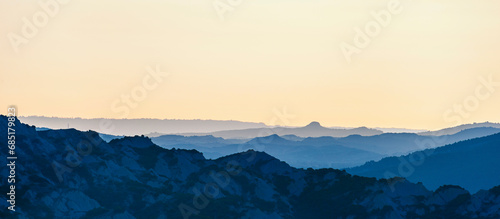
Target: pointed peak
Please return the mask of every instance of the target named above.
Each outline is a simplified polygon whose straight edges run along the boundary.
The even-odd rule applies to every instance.
[[[282,138],[280,136],[276,134],[272,134],[272,135],[261,137],[256,137],[259,138],[271,139]]]
[[[259,144],[257,145],[264,144],[271,144],[269,143],[278,144],[289,143],[289,141],[283,138],[276,134],[272,134],[272,135],[262,137],[258,137],[254,138],[247,142],[247,143],[252,144]]]
[[[316,121],[314,121],[310,123],[305,127],[322,127],[320,123]]]
[[[361,126],[353,129],[360,130],[369,130],[371,129],[365,126]]]

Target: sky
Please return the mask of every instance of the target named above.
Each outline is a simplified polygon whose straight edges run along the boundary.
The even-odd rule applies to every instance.
[[[355,126],[434,129],[475,122],[500,122],[500,55],[500,1],[443,0],[439,1],[379,0],[366,1],[356,0],[140,0],[66,0],[14,1],[0,0],[0,106],[5,109],[10,105],[17,105],[19,115],[95,118],[141,118],[234,120],[265,123],[271,125],[301,126],[317,120],[324,126]]]

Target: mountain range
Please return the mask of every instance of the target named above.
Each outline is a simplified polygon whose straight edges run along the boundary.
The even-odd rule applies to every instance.
[[[19,117],[20,119],[27,124],[53,129],[62,129],[73,128],[84,131],[89,130],[94,130],[100,133],[105,134],[122,136],[126,135],[127,136],[152,134],[157,136],[161,133],[203,132],[211,132],[225,130],[233,130],[253,128],[259,128],[268,127],[263,123],[258,123],[234,121],[210,120],[187,120],[165,119],[108,119],[98,118],[94,119],[74,118],[65,118],[36,116]]]
[[[368,136],[382,134],[383,132],[379,130],[362,127],[348,129],[338,128],[329,128],[321,126],[319,122],[312,122],[306,126],[302,127],[275,127],[257,128],[237,130],[232,130],[220,131],[208,133],[181,133],[180,135],[188,136],[205,135],[211,135],[217,137],[227,138],[232,139],[247,139],[251,138],[262,137],[274,134],[279,135],[294,135],[300,137],[319,137],[323,136],[340,137],[345,137],[351,135],[357,135]]]
[[[195,149],[201,152],[208,158],[215,159],[224,156],[244,151],[250,149],[266,152],[286,162],[295,167],[331,168],[346,168],[358,166],[370,161],[376,161],[389,156],[405,155],[412,152],[441,146],[473,138],[486,136],[500,132],[500,129],[488,127],[481,127],[468,129],[451,135],[437,136],[421,136],[417,134],[409,133],[386,133],[378,135],[370,136],[351,135],[347,137],[337,138],[327,136],[323,137],[312,137],[304,138],[293,135],[288,135],[280,136],[275,134],[268,136],[249,139],[225,139],[220,137],[208,136],[191,136],[165,135],[151,138],[154,143],[163,147],[168,148]],[[104,136],[105,139],[111,139],[108,137]]]
[[[5,196],[0,196],[0,217],[73,218],[496,218],[500,217],[500,186],[472,194],[459,186],[444,185],[433,191],[427,190],[423,184],[410,182],[402,178],[378,179],[350,175],[344,171],[333,169],[297,169],[265,153],[251,150],[208,161],[199,151],[191,150],[162,148],[154,144],[148,137],[140,136],[119,138],[106,142],[100,138],[98,132],[90,131],[84,132],[73,129],[36,131],[35,127],[16,122],[17,155],[20,159],[17,165],[18,177],[16,196],[17,210],[14,214],[7,212]],[[0,138],[6,139],[6,116],[0,116]],[[0,184],[4,189],[6,185],[7,168],[2,168]],[[0,156],[5,159],[7,150],[0,150]],[[268,141],[284,141],[274,136]],[[478,142],[485,138],[472,140]],[[2,148],[7,145],[2,141]]]
[[[393,157],[385,158],[377,162],[369,162],[361,166],[346,170],[353,174],[370,177],[385,178],[398,176],[404,177],[413,182],[421,182],[428,188],[435,189],[444,184],[451,184],[458,185],[473,192],[490,188],[500,183],[500,167],[499,163],[500,149],[500,133],[489,136],[467,140],[433,149],[429,149],[415,152],[405,156]]]
[[[500,123],[482,122],[484,123],[479,123],[465,124],[452,127],[446,128],[440,130],[423,132],[419,132],[419,135],[431,135],[435,136],[446,135],[451,135],[467,129],[485,127],[500,128]]]
[[[390,128],[375,128],[359,127],[355,128],[335,127],[325,127],[316,122],[312,122],[308,125],[303,127],[276,127],[268,126],[263,123],[244,122],[236,121],[208,120],[186,120],[164,119],[109,119],[99,118],[95,119],[73,118],[45,117],[43,116],[28,116],[24,117],[20,117],[26,124],[35,125],[39,129],[60,129],[73,128],[84,131],[89,130],[94,130],[102,134],[118,136],[122,136],[145,135],[149,137],[157,137],[165,135],[200,136],[210,135],[227,139],[248,139],[267,136],[274,134],[281,136],[294,135],[302,138],[313,137],[322,137],[326,136],[335,137],[346,137],[352,135],[370,136],[379,135],[383,133],[413,133],[425,136],[433,136],[452,135],[467,129],[485,127],[500,128],[500,123],[492,123],[488,122],[480,123],[466,124],[434,131],[430,131],[418,129]]]

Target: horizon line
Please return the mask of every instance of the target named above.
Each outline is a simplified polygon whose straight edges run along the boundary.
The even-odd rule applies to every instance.
[[[95,120],[101,119],[112,120],[165,120],[188,121],[207,121],[234,122],[249,123],[258,124],[262,124],[270,128],[278,127],[293,128],[297,128],[304,127],[312,123],[317,122],[323,127],[328,128],[340,128],[347,129],[362,128],[362,127],[374,129],[403,129],[417,131],[416,133],[432,131],[437,131],[445,129],[450,128],[456,127],[464,125],[481,124],[485,123],[500,124],[500,122],[495,122],[487,121],[467,123],[456,124],[451,126],[442,127],[438,129],[430,129],[398,127],[371,126],[337,126],[339,125],[333,126],[326,126],[322,125],[320,121],[312,121],[305,125],[299,126],[293,126],[269,125],[264,122],[245,121],[230,119],[225,120],[215,119],[189,119],[161,118],[112,118],[96,117],[92,118],[74,117],[63,117],[51,116],[29,115],[25,115],[16,117],[43,117],[47,118],[70,119]]]

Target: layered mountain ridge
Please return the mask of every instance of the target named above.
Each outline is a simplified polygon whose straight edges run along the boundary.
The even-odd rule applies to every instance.
[[[500,147],[500,133],[487,136],[466,140],[440,147],[419,151],[403,156],[385,158],[377,162],[369,162],[361,166],[348,169],[349,173],[370,177],[384,178],[398,176],[404,177],[415,182],[422,182],[429,188],[436,189],[443,184],[458,184],[473,192],[483,189],[492,188],[500,183],[500,167],[499,163]]]
[[[385,157],[405,155],[409,153],[430,148],[435,148],[473,138],[486,136],[500,132],[499,128],[485,127],[478,127],[467,129],[451,135],[435,136],[423,136],[412,133],[384,133],[379,135],[369,136],[353,135],[337,138],[329,136],[303,138],[293,135],[282,135],[274,134],[267,136],[248,139],[227,139],[211,136],[189,136],[167,135],[152,138],[154,143],[166,148],[172,148],[195,149],[203,153],[205,157],[213,159],[242,151],[244,149],[254,149],[268,153],[275,157],[286,162],[295,167],[304,168],[348,168],[358,166],[370,161],[377,161]],[[317,123],[311,126],[318,126]]]
[[[95,131],[82,132],[73,129],[36,131],[35,127],[16,122],[17,155],[20,159],[17,165],[19,176],[17,184],[17,210],[13,215],[2,205],[1,218],[15,217],[42,218],[64,217],[83,218],[294,218],[433,218],[439,217],[500,218],[500,186],[472,194],[458,186],[443,186],[433,192],[428,190],[421,184],[414,184],[401,178],[381,179],[354,176],[336,169],[296,169],[266,153],[250,150],[208,161],[198,150],[164,149],[154,144],[149,138],[141,136],[127,137],[104,142]],[[6,138],[6,116],[0,116],[0,138]],[[6,169],[2,168],[0,186],[6,187]],[[5,160],[6,150],[1,150],[0,155]],[[3,195],[0,200],[3,205],[7,203]]]

